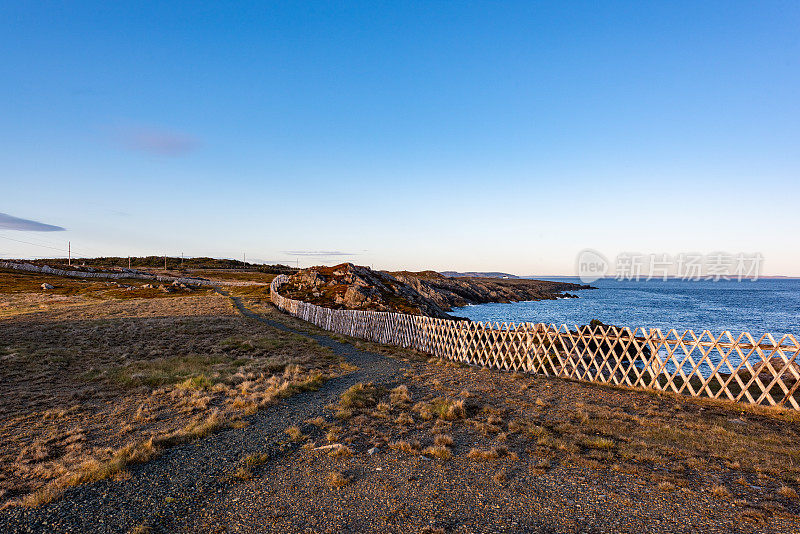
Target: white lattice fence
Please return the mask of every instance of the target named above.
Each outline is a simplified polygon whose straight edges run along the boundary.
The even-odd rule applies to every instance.
[[[442,358],[470,364],[507,370],[534,373],[591,382],[668,391],[698,397],[707,397],[800,410],[800,345],[792,334],[777,337],[767,333],[756,339],[747,332],[735,337],[727,331],[715,337],[707,330],[698,335],[689,330],[683,332],[638,328],[634,330],[604,326],[575,326],[571,329],[564,325],[467,322],[387,312],[329,309],[281,296],[277,290],[289,277],[280,274],[271,284],[271,299],[279,309],[329,331],[367,340],[414,349]]]

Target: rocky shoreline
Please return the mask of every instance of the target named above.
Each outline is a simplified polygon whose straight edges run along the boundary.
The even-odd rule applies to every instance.
[[[442,318],[453,318],[448,312],[458,307],[469,305],[495,302],[500,303],[577,297],[567,292],[594,288],[590,286],[571,283],[522,279],[474,278],[467,277],[451,278],[433,271],[413,272],[404,271],[396,272],[374,271],[366,267],[346,263],[331,267],[314,267],[302,270],[290,277],[289,282],[282,287],[282,294],[288,297],[335,309],[357,309],[398,312]]]

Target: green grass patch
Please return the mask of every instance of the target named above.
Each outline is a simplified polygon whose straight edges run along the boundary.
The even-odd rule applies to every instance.
[[[178,389],[195,390],[201,390],[210,388],[214,385],[214,381],[203,374],[189,378],[177,384]]]
[[[233,366],[234,360],[224,356],[187,355],[160,359],[138,361],[116,369],[110,373],[110,378],[115,382],[124,387],[131,387],[148,386],[154,388],[166,385],[178,384],[187,389],[199,389],[209,383],[214,384],[208,376],[213,374],[212,367],[222,364]]]
[[[377,387],[370,383],[358,383],[350,388],[341,395],[339,403],[340,408],[348,410],[353,409],[372,407],[376,405],[379,392]]]

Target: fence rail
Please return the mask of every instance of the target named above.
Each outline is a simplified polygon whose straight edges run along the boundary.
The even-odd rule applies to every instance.
[[[486,323],[450,320],[388,312],[331,309],[280,296],[279,287],[289,279],[287,275],[278,275],[270,286],[271,301],[281,310],[329,331],[371,341],[414,349],[445,359],[487,367],[644,389],[668,391],[696,397],[705,397],[800,410],[800,345],[794,336],[765,334],[756,338],[745,332],[735,337],[727,330],[716,337],[706,330],[699,335],[690,330],[683,331],[637,328],[633,330],[608,326],[574,326],[534,323]]]

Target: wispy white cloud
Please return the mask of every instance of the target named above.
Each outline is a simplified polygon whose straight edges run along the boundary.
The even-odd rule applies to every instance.
[[[253,258],[247,257],[246,261],[253,264],[270,265],[284,264],[288,261],[285,259],[280,260],[274,259]]]
[[[184,155],[196,149],[200,144],[198,139],[191,135],[158,127],[146,126],[124,126],[114,128],[114,138],[117,143],[130,150],[165,156],[179,156]]]
[[[359,254],[357,253],[346,252],[340,251],[328,251],[306,250],[298,250],[294,251],[283,251],[283,253],[292,256],[309,256],[320,257],[343,256],[354,256]]]
[[[34,231],[39,232],[65,231],[65,228],[36,221],[15,217],[4,213],[0,213],[0,230]]]

